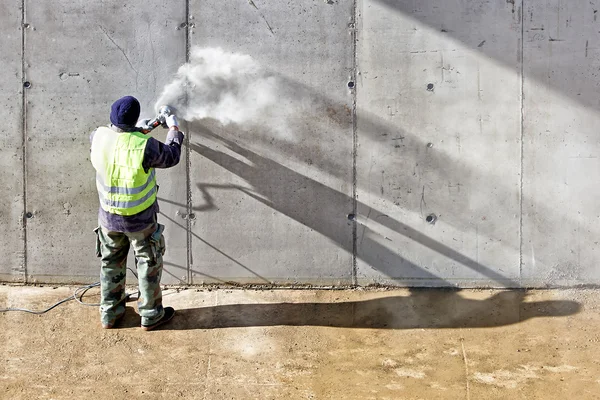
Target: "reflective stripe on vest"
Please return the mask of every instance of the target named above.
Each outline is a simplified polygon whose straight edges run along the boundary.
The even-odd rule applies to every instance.
[[[152,169],[145,184],[143,186],[135,188],[126,188],[115,186],[108,186],[104,183],[104,179],[101,174],[97,173],[96,176],[97,186],[104,192],[118,194],[124,194],[131,195],[138,194],[148,187],[147,186],[151,184],[155,177],[155,171],[156,170]]]
[[[140,199],[136,200],[121,201],[117,200],[112,200],[104,197],[104,194],[99,190],[99,197],[101,204],[105,205],[112,208],[119,208],[123,209],[128,208],[133,208],[141,205],[147,201],[151,197],[155,195],[156,191],[156,186],[154,186],[151,191],[148,192],[145,196]],[[130,215],[128,214],[122,214],[125,215]]]
[[[146,174],[142,166],[145,149],[149,136],[138,132],[116,132],[106,126],[96,129],[92,143],[91,160],[96,172],[96,183],[101,207],[106,211],[114,214],[127,216],[136,214],[150,207],[156,200],[157,187],[154,169],[150,169]]]

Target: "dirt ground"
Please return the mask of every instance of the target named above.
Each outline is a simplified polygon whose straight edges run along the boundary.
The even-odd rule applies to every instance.
[[[178,309],[173,321],[158,331],[143,332],[132,302],[120,329],[101,330],[97,308],[69,302],[41,316],[15,312],[0,313],[0,337],[3,351],[0,366],[0,398],[9,399],[357,399],[600,399],[600,290],[529,291],[367,290],[327,291],[301,290],[212,290],[191,288],[165,291],[164,303]],[[73,288],[0,286],[0,307],[43,308],[72,293]],[[94,289],[85,301],[98,301]]]

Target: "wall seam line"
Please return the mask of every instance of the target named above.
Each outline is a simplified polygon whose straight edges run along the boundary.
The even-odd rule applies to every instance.
[[[353,0],[352,21],[352,80],[353,84],[352,93],[352,138],[353,142],[352,157],[352,197],[353,201],[352,208],[353,215],[357,215],[358,198],[357,187],[357,153],[358,145],[357,122],[357,51],[357,35],[358,21],[357,14],[358,10],[357,3],[358,0]],[[358,240],[357,224],[352,222],[352,262],[351,277],[352,285],[356,286],[358,284],[357,279],[357,256],[358,250],[357,246]]]
[[[186,154],[186,176],[187,204],[186,217],[187,263],[187,274],[186,279],[188,284],[192,284],[192,276],[191,269],[193,264],[192,245],[192,218],[190,218],[192,211],[191,174],[191,153],[189,144],[191,132],[190,133],[189,128],[184,141]],[[189,0],[186,0],[185,15],[186,24],[185,47],[185,62],[189,64],[190,56],[190,15]],[[189,93],[186,85],[185,98],[185,107],[187,107],[189,100]]]
[[[23,229],[23,255],[22,259],[23,265],[24,283],[28,284],[28,272],[27,241],[27,148],[27,119],[26,96],[26,90],[23,85],[26,80],[25,77],[25,32],[26,14],[25,9],[26,5],[25,0],[22,0],[21,5],[21,30],[22,34],[21,41],[21,59],[22,57],[21,73],[22,83],[21,81],[22,101],[22,107],[21,111],[22,115],[21,127],[22,139],[22,158],[23,188],[23,213],[21,217],[21,221]]]
[[[524,74],[524,62],[525,64],[524,55],[524,42],[525,0],[522,0],[521,7],[522,7],[521,14],[521,72],[520,92],[521,97],[520,134],[520,212],[519,235],[519,282],[522,287],[523,278],[522,276],[523,268],[523,203],[524,161],[524,85],[525,81]]]

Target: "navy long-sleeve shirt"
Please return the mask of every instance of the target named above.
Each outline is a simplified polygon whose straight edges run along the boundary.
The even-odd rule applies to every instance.
[[[144,153],[142,165],[146,172],[151,168],[169,168],[178,164],[180,159],[181,147],[184,136],[182,132],[174,130],[169,130],[165,143],[163,143],[152,137],[148,139]],[[123,216],[110,213],[99,207],[98,220],[99,225],[110,231],[125,232],[137,232],[145,229],[151,224],[157,221],[157,215],[159,211],[158,201],[155,201],[149,208],[137,214],[130,216]],[[109,127],[116,132],[122,132],[124,131],[112,125]],[[93,141],[94,131],[90,136],[90,143]]]

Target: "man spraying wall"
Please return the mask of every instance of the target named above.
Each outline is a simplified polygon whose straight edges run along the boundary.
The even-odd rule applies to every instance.
[[[140,114],[140,104],[134,97],[126,96],[112,103],[109,126],[97,128],[91,135],[91,161],[96,171],[96,182],[100,203],[98,219],[96,254],[101,258],[101,288],[100,311],[102,328],[112,329],[125,314],[125,282],[127,257],[130,247],[133,247],[138,273],[139,296],[138,305],[142,329],[151,330],[171,320],[176,312],[172,307],[163,307],[160,283],[163,266],[163,255],[165,251],[164,226],[157,222],[158,207],[155,168],[169,168],[178,164],[184,135],[179,129],[177,119],[168,107],[163,107],[157,118],[151,124],[146,120],[135,126]],[[169,129],[165,144],[145,134],[158,125],[163,125]]]

